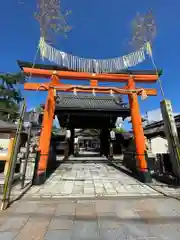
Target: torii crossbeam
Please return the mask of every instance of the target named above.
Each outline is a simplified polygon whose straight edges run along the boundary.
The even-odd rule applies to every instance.
[[[144,135],[138,101],[138,95],[142,95],[144,93],[150,96],[157,96],[157,89],[136,88],[136,83],[148,83],[146,84],[155,83],[158,79],[158,75],[162,73],[150,70],[146,71],[123,71],[118,73],[104,74],[80,72],[71,71],[70,69],[59,68],[56,66],[49,66],[41,64],[33,66],[32,63],[22,62],[18,61],[18,63],[24,73],[28,76],[39,78],[47,78],[51,80],[47,83],[31,83],[29,82],[24,84],[24,90],[43,91],[47,91],[48,95],[46,101],[39,145],[40,157],[38,167],[38,177],[44,182],[46,178],[46,174],[48,159],[52,126],[54,117],[56,91],[67,92],[79,92],[90,93],[127,94],[129,98],[129,100],[134,137],[136,148],[136,158],[138,171],[142,181],[146,182],[150,181],[150,176],[145,155],[146,152]],[[89,86],[65,84],[66,83],[61,83],[61,79],[82,80],[89,80]],[[121,88],[109,86],[105,87],[99,86],[99,82],[120,82],[125,83],[125,86]]]

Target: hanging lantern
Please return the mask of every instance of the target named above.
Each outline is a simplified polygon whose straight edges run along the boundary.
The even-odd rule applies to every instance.
[[[68,128],[66,131],[66,139],[70,139],[71,137],[71,132]]]

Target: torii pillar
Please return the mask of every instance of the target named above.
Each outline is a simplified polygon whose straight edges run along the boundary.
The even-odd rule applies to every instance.
[[[132,93],[131,93],[127,96],[129,97],[129,101],[131,112],[131,118],[133,131],[134,135],[134,139],[136,148],[136,156],[135,154],[136,161],[137,171],[139,178],[142,182],[151,182],[151,177],[150,173],[148,169],[146,158],[146,154],[145,143],[144,134],[141,117],[140,110],[139,111],[138,97],[136,92]],[[128,81],[128,89],[131,90],[135,90],[135,82],[133,78],[131,76]]]
[[[55,110],[55,106],[56,100],[55,101],[56,94],[54,89],[53,86],[50,86],[48,90],[48,94],[45,105],[42,126],[39,143],[39,156],[36,177],[34,182],[37,185],[43,184],[46,180],[47,176],[47,169],[49,157],[50,144],[51,140],[52,129],[54,117]],[[55,82],[57,78],[56,76],[52,76],[52,84],[54,80]]]

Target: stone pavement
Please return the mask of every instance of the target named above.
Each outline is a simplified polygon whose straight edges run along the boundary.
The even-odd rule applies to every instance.
[[[176,186],[172,184],[170,185],[167,184],[159,181],[157,179],[153,178],[152,181],[152,183],[146,185],[157,191],[159,194],[166,195],[176,197],[180,199],[180,186]],[[113,164],[117,167],[118,167],[120,171],[125,170],[125,172],[128,172],[128,170],[124,167],[122,163],[122,158],[121,160],[119,156],[116,158],[114,158]],[[142,186],[144,185],[142,184],[141,184]]]
[[[64,163],[59,166],[46,182],[43,186],[33,186],[27,193],[23,198],[32,198],[36,199],[41,198],[79,198],[120,197],[125,197],[129,196],[133,197],[142,196],[156,196],[161,194],[146,185],[141,183],[135,179],[118,170],[112,166],[108,165],[105,163],[85,163],[87,164],[79,163]]]
[[[169,185],[165,183],[164,183],[157,181],[159,180],[153,179],[151,184],[150,185],[153,189],[157,191],[162,193],[163,194],[167,196],[172,196],[176,197],[180,199],[180,186],[178,185],[179,186],[173,185]]]
[[[23,198],[37,200],[41,198],[55,199],[70,198],[91,198],[95,199],[117,197],[121,197],[160,196],[166,195],[173,196],[180,199],[180,187],[176,186],[169,186],[158,181],[154,179],[152,183],[148,185],[144,184],[124,173],[127,169],[123,166],[119,160],[114,161],[117,166],[117,162],[119,169],[107,164],[107,160],[101,161],[97,163],[92,162],[93,157],[89,157],[89,161],[86,157],[86,163],[80,163],[79,158],[75,158],[77,162],[73,161],[68,163],[62,163],[50,177],[44,185],[38,186],[33,186],[26,191],[26,189],[20,190],[20,183],[13,187],[11,196],[11,200],[23,195]],[[26,192],[25,195],[21,193]],[[2,197],[0,194],[0,198]]]
[[[162,198],[142,198],[136,199],[104,200],[58,200],[43,200],[35,201],[21,200],[13,204],[8,210],[0,213],[0,239],[5,240],[61,240],[133,240],[143,240],[152,239],[164,240],[168,239],[175,240],[180,240],[180,202],[174,199]]]

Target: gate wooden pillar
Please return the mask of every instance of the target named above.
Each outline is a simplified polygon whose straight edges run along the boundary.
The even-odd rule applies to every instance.
[[[54,118],[55,106],[55,92],[53,87],[50,87],[48,90],[48,95],[47,97],[45,106],[41,132],[39,144],[40,157],[39,159],[37,171],[36,184],[42,184],[45,182],[46,178],[47,169],[49,154],[50,149],[50,145],[52,130],[53,122]]]
[[[151,182],[151,177],[148,168],[146,158],[144,132],[143,130],[141,116],[139,108],[138,99],[137,93],[132,93],[128,95],[131,113],[132,129],[133,127],[134,138],[136,149],[136,162],[137,170],[140,180],[144,182]],[[129,90],[135,90],[135,82],[131,76],[128,81],[128,86]]]

